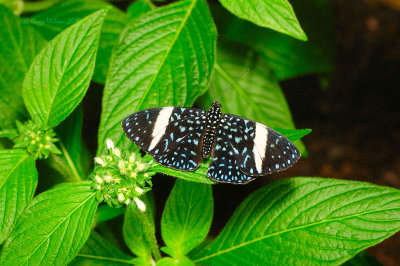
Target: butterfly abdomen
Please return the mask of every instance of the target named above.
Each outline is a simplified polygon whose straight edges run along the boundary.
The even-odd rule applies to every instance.
[[[207,112],[206,119],[206,130],[203,139],[202,152],[202,156],[203,158],[207,158],[210,156],[215,143],[216,136],[222,114],[221,113],[221,105],[217,102],[212,105],[210,110]]]

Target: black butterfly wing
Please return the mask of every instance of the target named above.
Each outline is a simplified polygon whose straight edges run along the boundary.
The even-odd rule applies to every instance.
[[[266,126],[251,120],[245,119],[241,117],[225,113],[221,122],[222,130],[228,138],[229,147],[232,151],[241,171],[247,175],[256,176],[261,176],[284,170],[292,166],[300,157],[300,153],[294,144],[290,142],[287,138],[278,132]]]
[[[160,108],[154,108],[148,109],[134,113],[123,120],[123,126],[125,133],[131,141],[135,142],[141,149],[153,156],[153,158],[161,164],[176,169],[186,171],[192,171],[199,167],[202,159],[200,150],[201,148],[201,141],[206,118],[204,110],[191,108],[175,107],[164,107]]]
[[[231,183],[244,184],[249,182],[255,178],[242,172],[239,167],[237,160],[234,155],[233,149],[230,147],[228,135],[224,134],[224,130],[220,128],[217,132],[217,136],[216,143],[212,152],[212,160],[208,169],[207,175],[210,179],[218,182]]]

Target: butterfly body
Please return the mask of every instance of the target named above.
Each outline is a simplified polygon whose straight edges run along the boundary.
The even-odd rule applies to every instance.
[[[230,114],[221,114],[221,105],[215,101],[209,111],[194,108],[170,107],[151,108],[134,113],[124,119],[122,125],[128,138],[135,143],[143,150],[153,156],[156,161],[165,166],[184,171],[193,171],[197,169],[204,158],[212,157],[207,176],[214,181],[241,184],[247,183],[258,177],[287,169],[297,161],[300,155],[296,147],[284,136],[272,129],[254,121]]]
[[[206,130],[203,138],[202,153],[202,157],[204,158],[208,158],[211,154],[212,149],[214,145],[216,136],[217,134],[218,127],[219,127],[222,114],[221,111],[221,105],[217,102],[215,102],[211,107],[211,108],[207,113],[206,118],[207,116],[206,123]]]

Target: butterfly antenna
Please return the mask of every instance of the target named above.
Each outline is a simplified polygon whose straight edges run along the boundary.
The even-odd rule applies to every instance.
[[[214,102],[216,98],[215,91],[212,84],[209,74],[206,67],[205,63],[203,61],[202,65],[203,64],[204,69],[206,73],[206,75],[210,83],[211,89],[212,87],[212,91]]]
[[[220,96],[217,101],[218,101],[222,98],[223,94],[227,91],[232,87],[234,83],[237,83],[240,79],[242,77],[248,72],[249,72],[250,69],[246,69],[239,77],[234,80],[234,82],[229,85],[229,87],[224,90]]]

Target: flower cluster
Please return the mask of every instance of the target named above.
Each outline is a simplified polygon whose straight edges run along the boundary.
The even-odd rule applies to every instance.
[[[54,142],[58,141],[53,130],[54,129],[42,127],[39,122],[30,120],[23,124],[17,120],[17,128],[18,132],[17,137],[13,140],[15,143],[14,148],[21,148],[26,149],[28,153],[34,155],[35,159],[47,158],[51,152],[58,154],[62,152],[55,146]]]
[[[122,154],[120,149],[116,148],[113,142],[108,138],[106,142],[108,151],[107,154],[99,157],[95,157],[95,167],[92,182],[92,186],[97,192],[96,196],[99,201],[105,201],[109,206],[121,207],[124,205],[133,207],[137,206],[140,210],[144,211],[146,207],[144,203],[140,200],[140,196],[150,190],[152,185],[151,178],[155,173],[150,171],[153,162],[147,157],[143,157],[138,153],[135,152]]]

